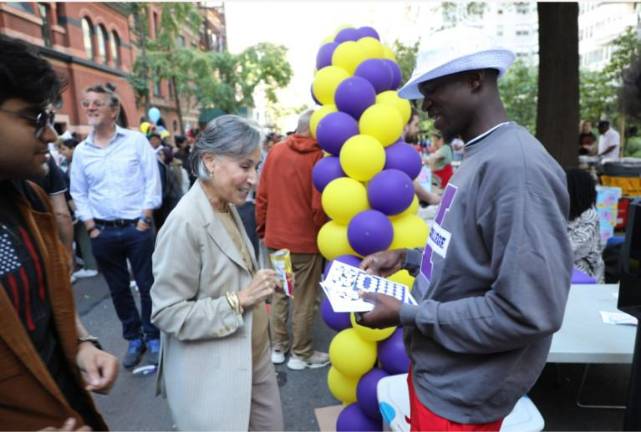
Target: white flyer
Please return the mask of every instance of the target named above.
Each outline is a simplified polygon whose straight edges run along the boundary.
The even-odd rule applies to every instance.
[[[373,304],[361,299],[359,292],[364,291],[385,294],[396,298],[402,302],[414,305],[418,304],[411,295],[408,286],[377,276],[372,275],[356,267],[351,266],[338,261],[333,261],[325,279],[320,283],[330,302],[334,312],[365,312],[374,309]]]

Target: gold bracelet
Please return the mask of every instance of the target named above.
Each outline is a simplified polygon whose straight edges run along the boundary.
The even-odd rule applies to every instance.
[[[242,315],[243,311],[243,309],[240,303],[237,293],[227,292],[225,295],[231,309],[237,313],[237,314]]]

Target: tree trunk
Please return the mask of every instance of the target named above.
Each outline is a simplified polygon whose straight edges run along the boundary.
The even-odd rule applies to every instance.
[[[564,167],[576,166],[578,162],[579,95],[578,15],[578,3],[547,3],[538,2],[539,29],[539,74],[536,135],[553,157]]]
[[[175,77],[173,77],[172,79],[171,77],[172,83],[172,85],[174,89],[174,93],[176,105],[176,111],[178,119],[179,125],[179,127],[181,135],[185,135],[185,131],[183,121],[182,110],[181,108],[179,96],[177,83]]]

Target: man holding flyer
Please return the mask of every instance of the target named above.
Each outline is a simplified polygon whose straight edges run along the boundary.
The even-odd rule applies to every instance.
[[[367,271],[385,276],[405,267],[416,276],[413,293],[418,305],[402,304],[396,299],[382,294],[364,293],[363,297],[375,305],[374,309],[359,316],[362,325],[378,328],[402,324],[405,329],[405,342],[411,361],[409,385],[412,430],[498,430],[518,399],[531,390],[545,364],[553,334],[561,325],[570,284],[572,254],[566,233],[569,203],[564,172],[539,142],[522,127],[509,121],[499,95],[497,81],[514,60],[514,54],[498,46],[480,31],[468,27],[443,30],[429,37],[417,56],[417,64],[411,78],[398,94],[407,99],[424,99],[422,106],[446,140],[460,135],[465,142],[465,156],[462,164],[446,187],[424,250],[399,250],[380,252],[366,257],[360,266]]]

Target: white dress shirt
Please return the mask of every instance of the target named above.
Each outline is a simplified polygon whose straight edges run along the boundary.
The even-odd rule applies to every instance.
[[[74,153],[70,179],[70,191],[77,208],[76,215],[83,221],[95,218],[106,220],[123,219],[136,219],[142,217],[144,209],[154,209],[160,206],[162,201],[161,183],[156,155],[145,136],[138,132],[121,128],[116,125],[116,132],[107,146],[103,148],[94,144],[94,132],[76,147]]]
[[[619,159],[620,136],[618,132],[611,128],[609,128],[605,133],[600,135],[598,143],[598,154],[601,155],[607,148],[611,146],[616,146],[603,156],[608,159]]]

